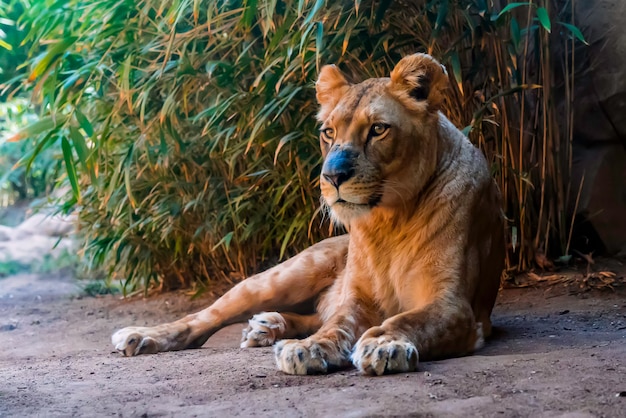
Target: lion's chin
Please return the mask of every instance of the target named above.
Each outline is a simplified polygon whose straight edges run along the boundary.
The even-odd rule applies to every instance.
[[[333,220],[338,223],[345,225],[349,225],[354,220],[370,213],[372,207],[368,204],[358,204],[339,200],[329,207],[330,209]]]

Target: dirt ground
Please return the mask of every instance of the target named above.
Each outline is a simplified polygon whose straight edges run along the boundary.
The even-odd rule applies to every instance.
[[[122,300],[118,297],[88,298],[70,297],[78,293],[75,282],[62,276],[21,275],[0,279],[0,417],[50,416],[118,416],[122,417],[193,416],[464,416],[626,417],[626,290],[575,292],[562,286],[502,290],[494,313],[495,337],[479,353],[468,357],[421,363],[419,372],[380,377],[362,377],[352,369],[325,376],[287,376],[275,370],[271,348],[238,349],[242,325],[230,326],[212,337],[202,349],[126,358],[113,351],[109,337],[114,330],[127,325],[150,325],[175,319],[210,303],[210,297],[192,301],[184,294],[168,294],[146,299]]]

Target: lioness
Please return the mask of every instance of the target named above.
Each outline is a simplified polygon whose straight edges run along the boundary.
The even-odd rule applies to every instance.
[[[320,182],[323,199],[334,221],[345,225],[350,234],[324,240],[274,268],[251,277],[237,285],[208,308],[174,322],[153,327],[130,327],[117,331],[111,338],[116,349],[126,356],[199,347],[217,330],[262,311],[287,309],[310,299],[318,300],[316,311],[308,314],[265,312],[254,315],[243,332],[241,347],[274,345],[277,368],[289,374],[324,373],[353,363],[363,374],[378,374],[415,371],[419,360],[462,355],[478,349],[491,331],[490,315],[497,295],[504,260],[503,227],[499,194],[482,153],[439,111],[448,79],[444,68],[428,54],[415,54],[401,59],[388,78],[370,79],[358,84],[350,84],[335,66],[323,66],[316,85],[320,123],[320,143],[324,159]],[[288,338],[311,335],[301,340]]]

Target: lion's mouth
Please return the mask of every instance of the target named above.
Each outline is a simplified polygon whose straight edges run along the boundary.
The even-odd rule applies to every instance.
[[[373,198],[370,196],[363,196],[359,197],[353,196],[341,196],[343,197],[336,196],[333,202],[326,200],[326,203],[333,214],[335,219],[339,222],[346,224],[357,217],[360,217],[369,214],[374,207],[379,203],[380,199],[379,197]]]
[[[369,206],[368,204],[351,202],[340,198],[341,199],[336,200],[333,206],[338,205],[348,207],[362,207]]]
[[[338,205],[342,207],[349,208],[372,208],[376,206],[380,203],[381,197],[378,193],[369,198],[366,202],[354,202],[348,201],[341,197],[337,198],[337,200],[331,205],[333,206]]]
[[[356,203],[348,202],[344,200],[337,200],[330,208],[337,213],[337,211],[340,213],[361,213],[365,211],[369,211],[371,207],[367,204],[360,204]]]

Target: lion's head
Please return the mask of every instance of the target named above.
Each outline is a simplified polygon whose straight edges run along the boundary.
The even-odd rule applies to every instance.
[[[324,159],[321,177],[321,189],[324,200],[336,221],[349,226],[351,220],[368,213],[376,206],[391,207],[406,206],[406,202],[417,196],[434,171],[437,163],[438,112],[443,100],[442,90],[447,86],[448,79],[444,67],[429,55],[415,54],[402,59],[387,78],[370,79],[357,84],[350,84],[335,66],[323,66],[316,84],[317,97],[320,107],[318,118],[322,124],[320,131],[320,143]]]

